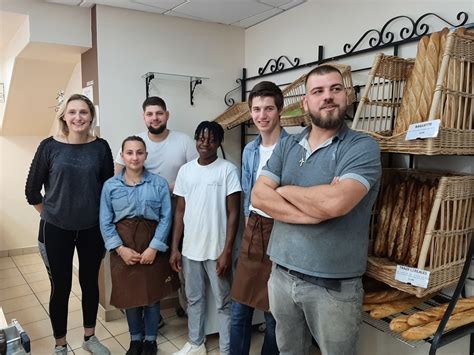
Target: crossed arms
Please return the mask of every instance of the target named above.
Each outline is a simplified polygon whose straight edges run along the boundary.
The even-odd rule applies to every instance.
[[[353,209],[362,199],[368,192],[366,187],[358,181],[350,178],[341,180],[336,180],[331,184],[320,185],[308,187],[304,187],[292,185],[280,186],[267,176],[260,176],[257,181],[252,191],[252,205],[268,214],[275,219],[286,223],[297,224],[317,224],[323,221],[345,215]]]

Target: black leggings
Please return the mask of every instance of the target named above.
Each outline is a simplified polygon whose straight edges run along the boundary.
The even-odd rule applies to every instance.
[[[79,280],[82,292],[83,327],[88,328],[95,327],[99,300],[98,274],[102,258],[105,254],[104,243],[98,226],[86,230],[72,231],[62,229],[41,219],[38,239],[40,252],[48,272],[51,284],[51,292],[49,304],[49,312],[55,339],[64,337],[67,332],[68,302],[72,284],[72,270],[74,249],[77,248],[79,263]]]

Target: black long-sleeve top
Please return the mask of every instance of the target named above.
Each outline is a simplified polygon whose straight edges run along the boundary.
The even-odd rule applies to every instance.
[[[104,139],[98,138],[92,142],[81,144],[69,144],[56,141],[52,136],[41,142],[31,164],[25,188],[25,192],[28,203],[32,205],[43,203],[43,210],[41,214],[41,218],[54,225],[67,230],[82,230],[96,226],[99,222],[99,207],[101,190],[104,182],[113,175],[113,158],[109,145]],[[44,196],[40,193],[44,185]]]

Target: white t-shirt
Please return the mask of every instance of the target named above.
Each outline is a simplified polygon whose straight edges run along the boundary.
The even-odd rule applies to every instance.
[[[174,190],[175,195],[184,197],[185,201],[184,226],[184,233],[182,255],[194,261],[216,260],[222,252],[225,246],[227,222],[226,197],[231,194],[241,190],[237,166],[224,159],[219,158],[209,165],[200,165],[196,159],[182,166],[178,173]]]
[[[256,176],[258,177],[266,163],[271,156],[273,151],[276,146],[276,144],[272,145],[273,146],[266,147],[260,144],[259,149],[259,155],[260,159],[258,167]],[[269,218],[273,218],[264,212],[254,207],[250,204],[249,209],[249,210],[254,212],[260,215]]]
[[[140,137],[144,140],[147,148],[148,156],[144,165],[146,169],[153,173],[158,174],[165,178],[170,186],[175,181],[179,170],[182,165],[198,157],[196,149],[195,142],[190,137],[183,133],[170,130],[166,139],[160,142],[153,142],[148,136],[148,132],[143,132],[136,135]],[[115,162],[119,164],[124,165],[123,161],[120,155],[121,149],[116,157]]]

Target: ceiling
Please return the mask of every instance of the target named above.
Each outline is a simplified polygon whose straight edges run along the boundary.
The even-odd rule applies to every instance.
[[[4,52],[5,48],[8,43],[13,37],[23,23],[27,20],[28,16],[8,12],[0,11],[0,52]]]
[[[87,0],[44,0],[47,2],[74,6],[87,7],[91,7],[96,4],[105,5],[147,12],[159,13],[165,15],[191,19],[208,22],[213,22],[247,28],[255,25],[307,1],[308,0],[97,0],[93,1]]]

